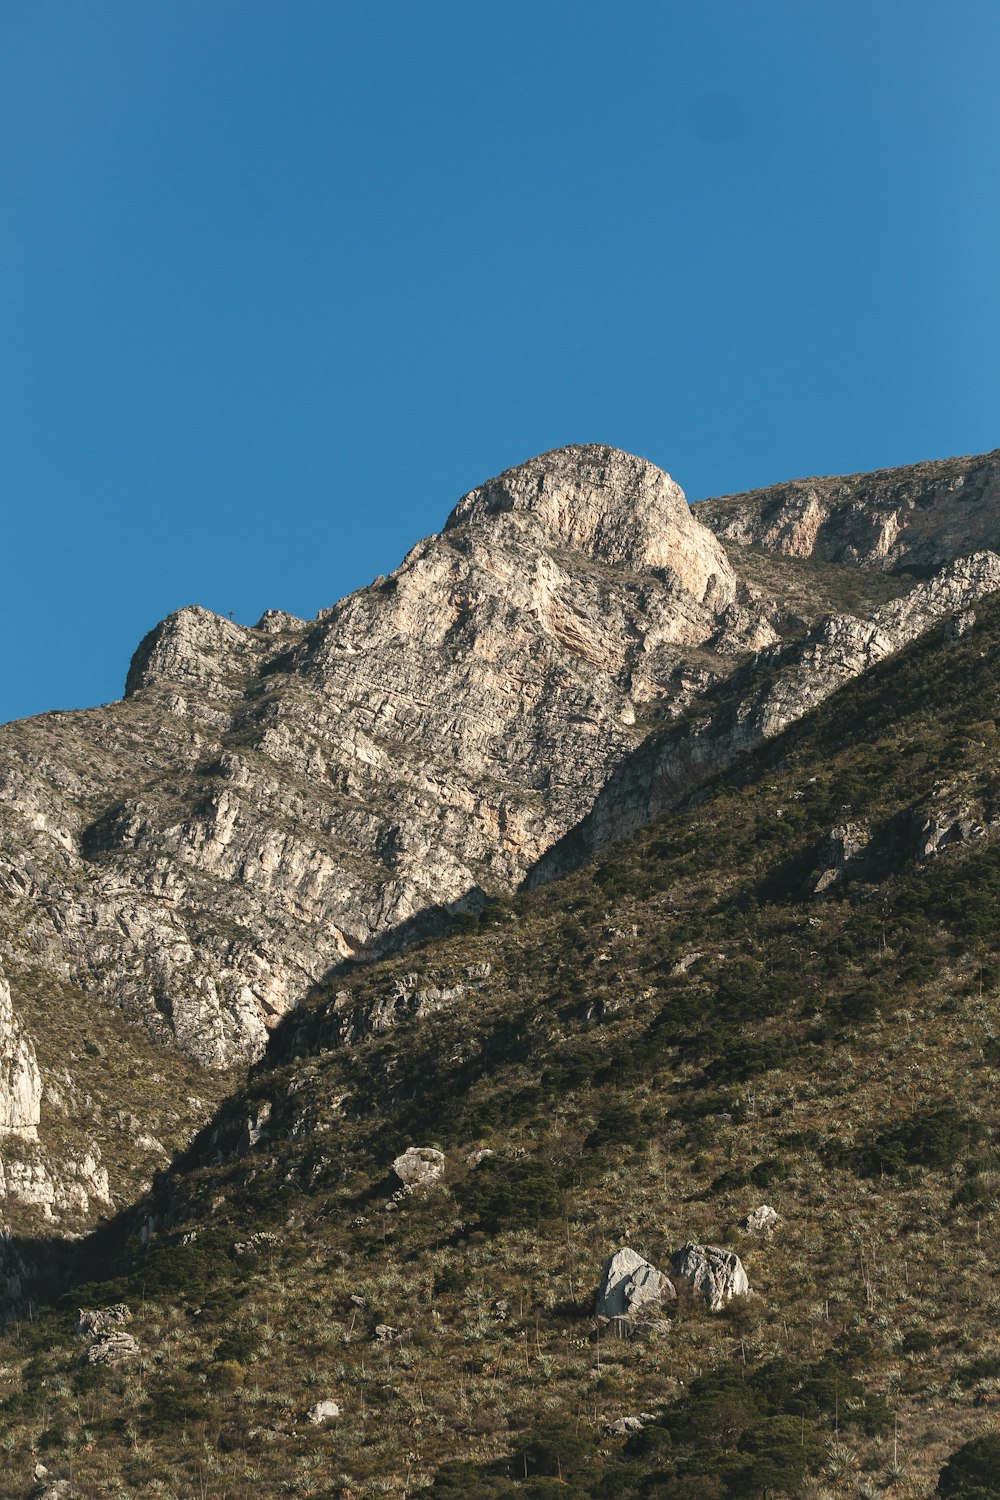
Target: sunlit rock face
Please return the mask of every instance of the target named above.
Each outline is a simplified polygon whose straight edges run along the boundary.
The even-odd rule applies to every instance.
[[[40,1113],[42,1084],[33,1044],[16,1019],[9,985],[0,967],[0,1151],[5,1136],[17,1136],[29,1140],[36,1139]]]
[[[49,973],[118,1008],[144,1030],[212,1069],[245,1063],[261,1055],[271,1028],[336,964],[421,934],[431,916],[516,888],[533,869],[559,873],[589,849],[656,816],[729,759],[767,737],[940,616],[996,586],[990,554],[869,619],[806,620],[738,577],[722,543],[698,518],[668,475],[645,460],[600,445],[580,445],[548,452],[477,487],[456,504],[441,533],[418,543],[396,570],[306,622],[272,609],[252,629],[191,606],[160,622],[136,649],[122,702],[85,712],[43,716],[0,728],[0,957]],[[725,720],[707,695],[746,671],[754,682]],[[11,1056],[11,1118],[26,1118],[28,1065]]]
[[[695,515],[720,537],[792,557],[810,557],[890,571],[910,569],[927,574],[965,556],[984,550],[1000,551],[1000,449],[986,455],[922,463],[865,474],[796,480],[740,495],[707,500],[694,506]]]
[[[178,610],[150,632],[134,654],[124,702],[91,712],[27,721],[0,731],[0,774],[6,830],[0,888],[41,951],[66,977],[117,1005],[203,1063],[220,1068],[259,1056],[271,1026],[334,964],[406,932],[427,913],[513,888],[539,856],[586,813],[612,770],[641,742],[644,705],[690,698],[689,662],[723,636],[729,652],[775,639],[764,608],[736,608],[738,585],[720,542],[694,519],[677,484],[653,465],[605,446],[561,449],[509,471],[459,501],[442,533],[416,545],[396,571],[306,623],[272,610],[251,630],[195,606]]]

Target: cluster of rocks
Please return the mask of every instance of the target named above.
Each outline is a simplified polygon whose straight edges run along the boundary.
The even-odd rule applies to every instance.
[[[127,1304],[119,1303],[103,1309],[80,1309],[75,1330],[78,1336],[89,1341],[82,1358],[82,1362],[116,1367],[131,1364],[140,1357],[140,1348],[136,1340],[123,1326],[133,1317]]]
[[[595,1308],[595,1317],[618,1336],[654,1336],[668,1331],[670,1324],[657,1316],[663,1305],[676,1300],[678,1291],[670,1278],[631,1248],[624,1247],[609,1258],[604,1268]],[[673,1275],[687,1282],[694,1294],[703,1298],[712,1311],[721,1311],[732,1299],[750,1294],[749,1282],[740,1258],[732,1251],[690,1242],[671,1255],[670,1264]]]

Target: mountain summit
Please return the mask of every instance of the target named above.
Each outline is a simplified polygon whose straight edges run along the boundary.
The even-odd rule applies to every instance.
[[[504,514],[534,523],[554,541],[600,561],[638,571],[671,569],[684,589],[700,601],[723,607],[735,598],[736,580],[724,549],[707,529],[694,519],[680,487],[664,472],[645,460],[601,445],[575,445],[552,451],[506,472],[469,493],[458,504],[447,521],[445,530]]]

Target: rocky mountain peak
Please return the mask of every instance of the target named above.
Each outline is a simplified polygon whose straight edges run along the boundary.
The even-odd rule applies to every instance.
[[[512,516],[538,526],[553,541],[602,562],[635,570],[671,569],[686,590],[700,601],[721,609],[735,597],[735,579],[725,552],[709,531],[693,518],[681,488],[665,472],[646,460],[605,445],[573,445],[554,450],[506,471],[465,495],[450,515],[445,530],[499,516]]]

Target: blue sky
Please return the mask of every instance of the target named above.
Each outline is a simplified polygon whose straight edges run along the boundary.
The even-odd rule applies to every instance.
[[[1000,7],[995,0],[840,0],[836,7],[793,0],[615,0],[353,0],[6,0],[0,33],[1,487],[5,521],[1,719],[118,697],[132,649],[159,617],[192,601],[251,624],[269,606],[308,616],[395,564],[477,482],[540,451],[572,441],[609,441],[665,466],[693,499],[806,474],[855,471],[998,446]]]

